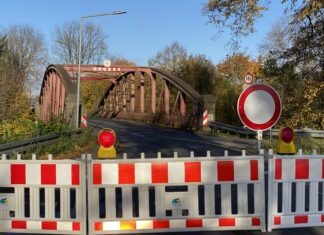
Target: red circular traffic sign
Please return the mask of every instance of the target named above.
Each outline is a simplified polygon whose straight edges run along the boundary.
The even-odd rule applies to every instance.
[[[249,72],[248,72],[244,75],[243,80],[243,82],[248,85],[251,85],[254,81],[254,76]]]
[[[268,129],[275,125],[278,120],[280,116],[282,107],[280,98],[277,92],[270,86],[262,84],[254,84],[244,90],[241,94],[238,100],[237,107],[238,114],[243,124],[249,128],[256,131],[260,130],[263,131]]]

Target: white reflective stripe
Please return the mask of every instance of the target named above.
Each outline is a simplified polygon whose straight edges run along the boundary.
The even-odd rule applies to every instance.
[[[235,221],[235,227],[250,227],[252,226],[252,222],[251,218],[236,218]]]
[[[101,164],[102,168],[102,184],[118,184],[119,180],[118,179],[118,164],[110,163],[112,164]]]
[[[321,218],[321,214],[319,215],[308,215],[308,223],[311,224],[315,224],[322,223]]]
[[[203,116],[209,115],[208,114],[208,110],[205,110],[203,114]]]
[[[71,164],[56,164],[56,185],[69,185],[73,184],[71,182],[72,177],[71,176]]]
[[[321,179],[322,181],[322,159],[309,159],[309,178],[312,179]]]
[[[186,228],[186,220],[169,220],[170,224],[170,228]]]
[[[135,183],[138,184],[150,184],[151,182],[151,163],[137,163],[139,164],[135,164]]]
[[[168,166],[168,183],[183,183],[184,181],[184,163],[182,162],[174,162],[170,163],[169,161]]]
[[[281,225],[287,225],[294,224],[294,216],[280,216],[281,218]]]
[[[120,223],[119,221],[115,221],[113,222],[103,222],[103,231],[112,230],[116,230],[114,231],[118,230],[116,231],[120,230]]]
[[[136,221],[136,229],[153,229],[153,222],[152,220],[149,220],[145,221]]]
[[[40,164],[26,164],[26,184],[31,185],[40,185],[41,183],[41,175]]]
[[[217,161],[202,161],[201,164],[201,177],[202,183],[217,182]]]
[[[1,178],[0,182],[0,186],[4,186],[11,185],[11,170],[10,170],[11,168],[10,164],[0,164],[0,174]]]
[[[250,161],[248,160],[242,160],[238,161],[234,161],[234,181],[238,182],[243,181],[250,181]]]
[[[211,219],[203,219],[203,227],[213,227],[218,226],[218,219],[214,218],[209,218]]]
[[[57,222],[57,230],[70,231],[72,231],[73,230],[72,223],[73,222]]]
[[[41,230],[42,228],[42,222],[40,221],[27,221],[27,229],[36,230]]]
[[[3,230],[10,230],[12,229],[12,225],[11,221],[5,220],[0,220],[0,229],[1,227],[0,231]]]
[[[295,178],[295,159],[282,159],[282,180],[294,180]]]

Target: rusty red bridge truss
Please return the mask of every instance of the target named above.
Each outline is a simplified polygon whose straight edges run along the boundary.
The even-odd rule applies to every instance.
[[[106,67],[98,65],[81,65],[81,80],[100,80],[105,79],[110,81],[98,105],[97,110],[93,115],[104,118],[117,118],[165,124],[171,126],[192,127],[196,122],[199,126],[202,111],[204,107],[203,97],[189,85],[177,77],[165,71],[155,68],[132,66],[116,66]],[[66,65],[49,65],[45,72],[41,89],[39,101],[40,107],[40,116],[42,120],[47,121],[56,116],[60,116],[64,120],[72,125],[75,121],[76,111],[77,83],[77,76],[78,66],[70,64]],[[83,104],[81,111],[83,115],[87,115],[87,112]]]

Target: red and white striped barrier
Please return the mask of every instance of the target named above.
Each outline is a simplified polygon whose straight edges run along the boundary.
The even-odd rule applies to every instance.
[[[297,155],[291,156],[286,156],[274,155],[269,161],[269,187],[268,210],[268,216],[269,220],[268,225],[268,231],[278,228],[307,227],[314,226],[324,226],[324,197],[322,193],[324,192],[324,156],[315,154],[311,155],[303,155],[300,153]],[[269,155],[273,155],[271,151]]]
[[[11,161],[11,163],[4,164],[0,164],[1,180],[1,187],[18,185],[39,186],[53,185],[60,186],[67,186],[80,185],[80,164],[66,163],[63,162],[59,164],[48,161],[47,163],[35,163],[31,164],[27,161],[22,161],[18,163],[15,161]]]
[[[93,160],[88,166],[89,179],[88,190],[89,205],[88,203],[90,234],[101,234],[120,233],[126,230],[130,233],[145,232],[201,231],[214,230],[265,230],[264,187],[263,158],[259,156],[245,156],[245,152],[239,157],[211,157],[209,153],[206,157],[172,158],[164,159],[159,157],[154,159],[141,157],[141,159]]]
[[[238,161],[232,160],[223,160],[219,159],[211,161],[200,161],[189,159],[186,161],[180,161],[176,162],[162,159],[160,161],[146,162],[136,162],[129,160],[127,164],[122,162],[118,163],[109,162],[109,164],[105,163],[94,163],[92,168],[94,185],[111,185],[134,184],[174,184],[197,183],[233,182],[251,182],[259,180],[259,161],[255,159],[250,159]]]
[[[51,155],[49,160],[36,160],[35,156],[30,160],[22,160],[19,154],[16,160],[7,160],[5,154],[0,161],[0,232],[32,233],[35,234],[44,233],[67,234],[86,234],[86,224],[85,207],[86,203],[85,194],[85,166],[83,162],[74,160],[52,160]]]
[[[13,231],[16,230],[20,232],[29,232],[33,231],[35,232],[40,230],[45,232],[52,231],[56,231],[69,232],[74,231],[80,233],[81,229],[81,223],[79,222],[71,222],[49,221],[42,221],[20,220],[11,220],[1,221],[0,219],[0,226],[1,230]]]
[[[200,218],[181,219],[163,220],[155,219],[157,220],[141,220],[119,221],[97,222],[94,225],[94,230],[98,232],[99,231],[108,231],[106,232],[132,230],[134,231],[139,230],[154,230],[154,232],[158,232],[169,231],[173,229],[176,230],[188,231],[190,229],[202,229],[207,228],[215,230],[237,230],[237,226],[240,229],[245,229],[247,230],[255,228],[256,229],[260,229],[261,222],[260,218],[257,217],[253,218],[208,218],[204,219]]]
[[[83,128],[87,128],[87,117],[86,116],[82,116],[81,119],[81,125]]]
[[[208,126],[208,111],[206,108],[203,113],[203,126]]]

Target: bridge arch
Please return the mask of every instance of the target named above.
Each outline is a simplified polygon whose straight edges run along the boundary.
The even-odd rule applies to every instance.
[[[189,85],[182,80],[166,71],[154,68],[134,66],[116,66],[106,67],[98,65],[81,65],[81,80],[111,80],[99,103],[96,115],[106,118],[116,118],[138,120],[157,123],[163,123],[169,125],[175,125],[188,126],[189,121],[193,122],[193,118],[200,116],[202,112],[203,99],[201,95],[197,92]],[[72,126],[75,124],[76,108],[77,86],[78,65],[70,64],[61,65],[55,64],[51,64],[47,68],[44,74],[39,99],[39,109],[40,117],[43,121],[47,122],[57,115]],[[80,116],[86,114],[86,109],[84,105]]]
[[[41,88],[39,100],[39,112],[41,120],[46,122],[50,121],[53,117],[60,117],[64,120],[68,122],[76,122],[73,118],[76,111],[76,100],[77,90],[76,83],[72,81],[70,76],[67,72],[62,65],[54,64],[50,64],[45,71]]]
[[[98,115],[102,117],[113,117],[125,119],[142,120],[149,122],[160,122],[169,125],[173,125],[188,126],[191,119],[197,116],[201,111],[203,101],[202,96],[189,85],[181,79],[161,69],[144,67],[139,67],[135,70],[126,72],[116,78],[114,83],[110,83],[100,101],[98,108]],[[150,103],[146,102],[149,95]]]

